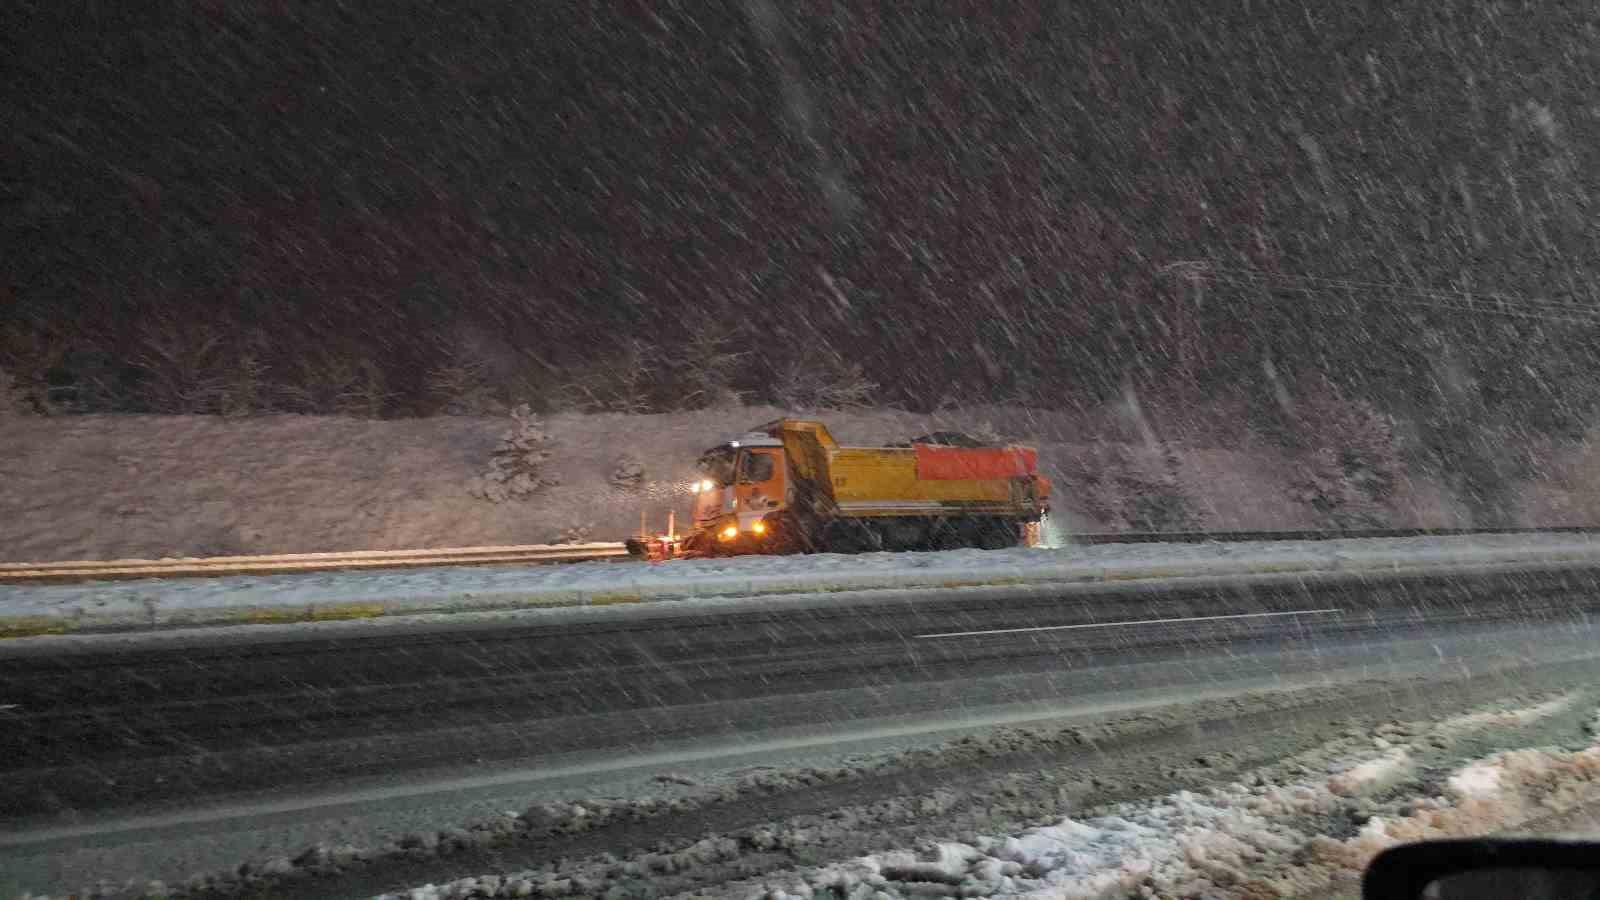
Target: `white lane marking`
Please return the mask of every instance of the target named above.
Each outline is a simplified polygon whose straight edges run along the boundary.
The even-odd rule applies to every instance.
[[[1343,613],[1339,608],[1324,609],[1207,616],[1062,625],[927,634],[917,635],[918,638],[941,638],[1097,628],[1158,624],[1164,624],[1302,615],[1321,615]]]

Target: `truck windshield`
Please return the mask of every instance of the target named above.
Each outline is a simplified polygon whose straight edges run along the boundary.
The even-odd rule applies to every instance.
[[[723,447],[710,450],[702,456],[698,463],[698,467],[703,476],[721,486],[731,485],[734,479],[736,454],[732,448]]]
[[[743,483],[752,483],[769,481],[773,477],[775,465],[773,455],[769,452],[747,451],[742,463],[739,481]]]

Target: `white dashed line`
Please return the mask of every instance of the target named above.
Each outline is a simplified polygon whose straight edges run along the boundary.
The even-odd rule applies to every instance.
[[[1340,614],[1342,609],[1324,609],[1191,617],[1061,625],[926,634],[918,635],[917,638],[943,638],[1095,628],[1212,621],[1291,616],[1298,615],[1319,615]]]

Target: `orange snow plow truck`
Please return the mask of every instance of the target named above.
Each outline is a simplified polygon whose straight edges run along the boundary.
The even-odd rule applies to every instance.
[[[682,534],[640,535],[627,543],[632,554],[654,559],[765,553],[852,552],[970,547],[993,549],[1022,545],[1049,508],[1051,482],[1037,473],[1037,450],[1019,446],[986,446],[961,434],[939,433],[884,447],[841,447],[821,422],[785,418],[764,425],[741,437],[709,449],[699,460],[691,529]]]

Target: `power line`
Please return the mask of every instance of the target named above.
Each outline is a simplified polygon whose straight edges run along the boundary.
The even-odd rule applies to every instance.
[[[1485,302],[1471,295],[1454,300],[1423,296],[1405,296],[1377,297],[1369,294],[1358,299],[1400,306],[1408,306],[1442,310],[1496,315],[1545,321],[1592,325],[1600,325],[1600,311],[1590,312],[1580,309],[1556,311],[1538,307],[1519,309],[1516,305],[1499,302]],[[1260,280],[1218,278],[1210,280],[1218,283],[1258,287],[1271,291],[1316,296],[1327,293],[1327,288],[1286,284],[1275,284]]]
[[[1211,271],[1233,276],[1246,277],[1288,279],[1302,282],[1328,284],[1336,287],[1387,290],[1397,293],[1450,300],[1465,297],[1495,301],[1503,304],[1536,306],[1557,309],[1600,313],[1600,309],[1591,310],[1569,302],[1539,299],[1507,294],[1437,289],[1403,285],[1396,283],[1366,281],[1264,272],[1260,270],[1240,269],[1212,266]]]
[[[1166,269],[1199,280],[1244,287],[1254,287],[1270,293],[1292,293],[1310,297],[1339,293],[1354,299],[1397,305],[1586,325],[1600,325],[1600,307],[1582,306],[1574,303],[1495,293],[1430,289],[1392,283],[1289,274],[1219,266],[1207,260],[1175,263]]]
[[[1220,283],[1259,288],[1271,292],[1284,292],[1312,296],[1338,292],[1352,299],[1399,305],[1583,324],[1600,324],[1600,310],[1567,303],[1476,293],[1468,291],[1450,292],[1408,287],[1403,285],[1301,276],[1287,276],[1255,271],[1221,270],[1201,277]]]

